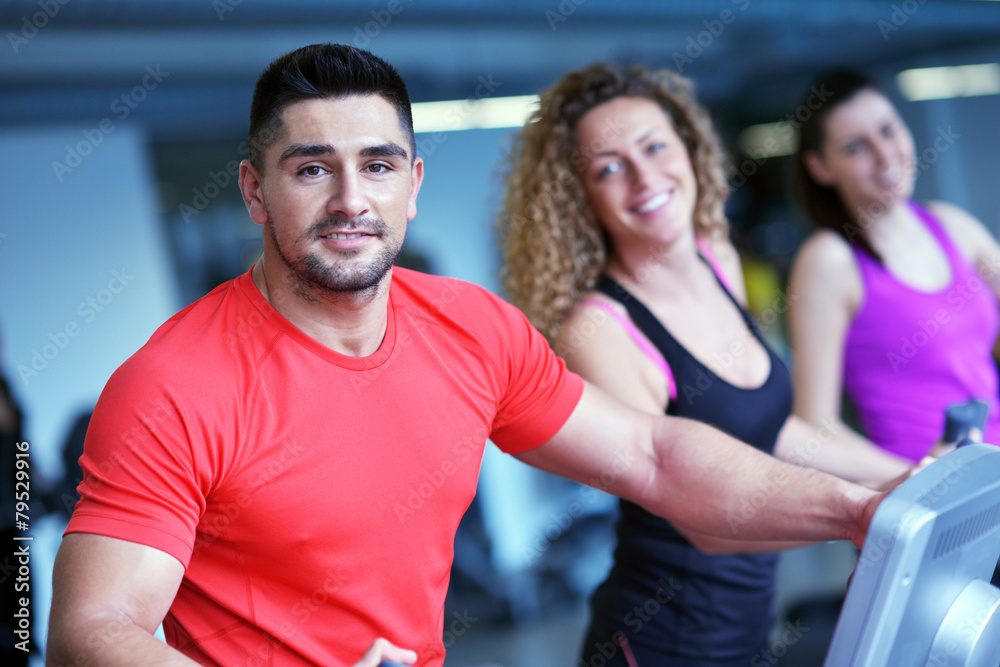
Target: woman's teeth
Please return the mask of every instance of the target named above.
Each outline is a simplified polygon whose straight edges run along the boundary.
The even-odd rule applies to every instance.
[[[663,193],[653,197],[637,208],[639,213],[647,213],[667,203],[670,198],[668,194]]]

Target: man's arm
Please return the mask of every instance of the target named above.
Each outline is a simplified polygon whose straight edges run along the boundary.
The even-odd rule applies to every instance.
[[[641,505],[649,511],[689,530],[730,539],[792,541],[818,541],[848,539],[860,547],[882,494],[818,471],[784,463],[699,422],[675,417],[655,417],[631,409],[594,386],[587,384],[580,402],[558,433],[546,444],[516,456],[526,463],[601,489]]]
[[[153,636],[173,601],[184,574],[184,566],[173,557],[157,549],[139,544],[93,534],[75,533],[65,536],[56,558],[53,583],[53,602],[49,625],[46,665],[73,665],[129,666],[138,665],[196,665],[196,663]],[[384,658],[411,665],[417,658],[416,652],[395,646],[383,638],[378,638],[354,667],[377,667]]]
[[[108,537],[82,533],[74,533],[65,536],[56,558],[53,579],[53,601],[49,625],[46,661],[48,665],[96,664],[101,665],[192,665],[196,664],[153,636],[173,601],[184,573],[184,566],[172,556],[152,547]]]

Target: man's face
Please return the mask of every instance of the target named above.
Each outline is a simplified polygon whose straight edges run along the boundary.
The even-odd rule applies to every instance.
[[[264,152],[265,171],[261,176],[246,162],[241,180],[251,218],[268,229],[265,248],[269,242],[302,286],[314,291],[343,293],[370,290],[384,279],[401,249],[408,221],[416,216],[416,199],[423,175],[422,159],[410,160],[409,143],[393,106],[382,97],[373,95],[326,99],[314,99],[294,103],[283,109],[283,135]]]

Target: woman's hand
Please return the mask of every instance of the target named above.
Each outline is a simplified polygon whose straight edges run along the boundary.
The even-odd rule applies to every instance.
[[[889,492],[921,471],[930,464],[937,460],[938,455],[929,454],[901,475],[887,481],[877,484],[868,484],[869,487],[879,491]],[[950,445],[950,449],[954,449],[954,445]],[[943,447],[943,442],[938,444]]]

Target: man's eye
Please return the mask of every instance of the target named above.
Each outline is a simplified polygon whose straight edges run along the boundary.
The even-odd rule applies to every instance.
[[[319,166],[315,165],[311,165],[302,169],[301,173],[308,176],[315,176],[319,175],[324,172],[323,168]]]

